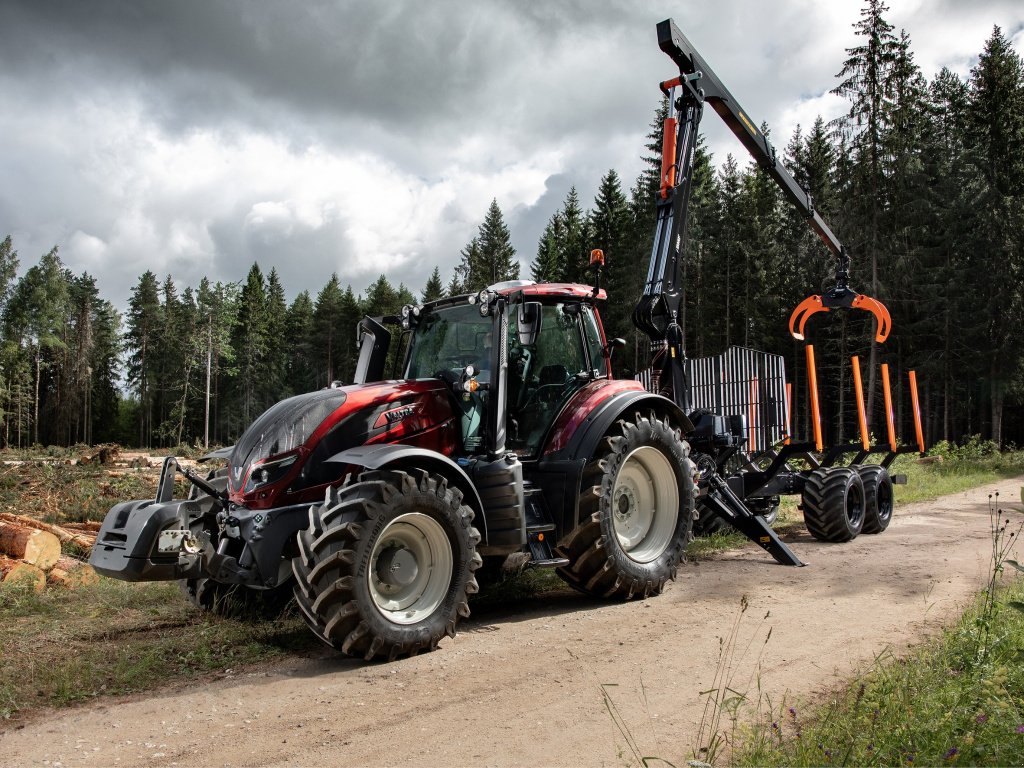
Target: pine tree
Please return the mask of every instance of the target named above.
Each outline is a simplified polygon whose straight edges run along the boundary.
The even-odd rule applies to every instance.
[[[288,309],[283,287],[275,268],[272,268],[267,279],[267,315],[266,356],[264,367],[262,394],[262,407],[265,408],[283,398],[287,394],[286,378],[289,350],[286,344],[287,313]]]
[[[141,277],[132,292],[129,303],[125,344],[128,352],[127,379],[128,386],[135,391],[139,400],[139,446],[150,446],[154,429],[153,418],[153,401],[156,378],[156,362],[159,353],[158,336],[162,320],[163,311],[160,303],[157,279],[152,271],[147,270]]]
[[[515,257],[515,251],[511,244],[510,234],[505,223],[500,209],[495,198],[490,205],[484,220],[479,228],[477,236],[473,238],[461,252],[462,260],[456,271],[464,292],[476,292],[498,282],[519,279],[519,264]]]
[[[572,186],[558,215],[562,223],[562,233],[559,243],[558,261],[561,269],[561,279],[566,282],[582,283],[586,280],[589,267],[589,252],[586,247],[589,239],[587,228],[587,218],[580,206],[576,187]]]
[[[232,345],[237,355],[238,372],[235,381],[235,417],[233,433],[237,434],[248,426],[260,412],[260,378],[264,372],[267,349],[268,314],[266,284],[258,264],[254,263],[241,290],[237,320],[232,337]]]
[[[551,282],[560,282],[562,269],[559,260],[559,242],[562,232],[562,226],[560,218],[556,212],[549,220],[539,240],[537,254],[531,265],[531,279],[536,283]]]
[[[885,206],[884,139],[890,123],[892,99],[892,72],[900,56],[900,44],[893,33],[893,27],[882,15],[890,9],[880,0],[866,0],[859,22],[853,25],[857,35],[865,39],[863,43],[847,49],[848,57],[837,76],[842,82],[831,92],[849,98],[852,107],[840,125],[851,137],[855,163],[853,177],[852,214],[862,221],[857,228],[864,233],[860,241],[869,260],[871,297],[884,299],[880,292],[880,262],[884,270],[886,264],[882,215]],[[875,398],[875,372],[878,362],[877,342],[872,340],[869,354],[867,398],[869,424]]]
[[[311,391],[316,388],[316,355],[314,345],[314,313],[313,304],[308,291],[301,291],[288,309],[286,333],[287,347],[289,351],[288,362],[288,390],[293,394]]]
[[[444,296],[444,286],[441,280],[439,268],[435,266],[422,292],[422,303],[426,303],[438,300]]]
[[[968,114],[969,159],[974,173],[975,187],[965,211],[972,224],[972,252],[977,260],[974,274],[983,281],[977,292],[986,320],[986,343],[990,392],[990,433],[993,440],[1001,445],[1005,401],[1011,386],[1011,377],[1018,372],[1024,341],[1020,320],[1024,299],[1021,286],[1024,279],[1024,64],[999,27],[995,27],[971,75],[970,107]]]
[[[313,330],[314,350],[318,357],[316,368],[318,386],[328,386],[331,382],[342,378],[342,350],[346,341],[350,339],[349,330],[343,326],[343,311],[344,297],[336,274],[332,274],[328,282],[318,294],[313,313]]]

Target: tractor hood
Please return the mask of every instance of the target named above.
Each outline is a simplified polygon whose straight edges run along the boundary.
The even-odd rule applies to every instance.
[[[326,460],[344,449],[377,442],[402,442],[427,446],[442,452],[451,452],[452,412],[447,388],[440,380],[394,381],[322,390],[292,397],[277,403],[255,420],[236,443],[229,457],[228,493],[232,502],[254,509],[323,500],[324,488],[339,481],[343,467]]]

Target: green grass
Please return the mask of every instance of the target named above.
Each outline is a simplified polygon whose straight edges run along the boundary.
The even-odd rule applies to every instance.
[[[884,650],[869,671],[804,714],[794,706],[773,707],[757,700],[758,713],[731,761],[737,765],[770,765],[803,766],[830,764],[845,765],[1024,765],[1024,630],[1024,581],[1017,580],[1004,587],[1000,582],[1004,572],[1024,571],[1024,567],[1009,557],[1024,530],[1024,515],[1003,510],[997,497],[990,500],[990,537],[992,542],[988,583],[974,606],[940,636],[901,659]]]
[[[869,672],[809,712],[791,706],[767,712],[754,724],[745,744],[732,755],[733,765],[793,766],[844,765],[1024,765],[1024,615],[1009,605],[1024,596],[1024,588],[1017,585],[1000,596],[991,626],[993,640],[987,652],[981,652],[981,619],[985,612],[980,604],[940,637],[906,658],[880,657]]]
[[[900,456],[891,468],[890,472],[906,474],[908,479],[907,485],[896,487],[897,502],[909,503],[928,500],[1017,476],[1024,475],[1024,451],[1010,451],[1001,453],[994,451],[974,451],[969,448],[972,443],[962,449],[944,449],[941,444],[929,454],[943,457],[942,463],[924,465],[916,462],[914,457],[906,455]]]
[[[175,584],[132,584],[102,578],[99,584],[69,592],[53,588],[39,595],[15,585],[0,585],[0,720],[42,707],[61,707],[99,696],[140,692],[238,667],[320,647],[298,616],[288,613],[273,621],[248,618],[228,619],[197,611],[182,598]]]

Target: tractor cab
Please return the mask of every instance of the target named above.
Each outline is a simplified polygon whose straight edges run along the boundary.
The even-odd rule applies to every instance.
[[[460,430],[460,452],[469,455],[514,453],[524,459],[539,454],[546,434],[573,395],[590,381],[608,376],[608,361],[600,322],[593,306],[593,289],[584,286],[513,281],[491,286],[478,294],[444,299],[428,306],[403,308],[403,325],[410,333],[403,378],[410,380],[440,378],[448,384],[455,399]]]

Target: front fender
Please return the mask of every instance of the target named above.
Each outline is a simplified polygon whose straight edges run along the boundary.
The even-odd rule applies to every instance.
[[[326,461],[333,463],[337,463],[372,469],[415,467],[440,474],[447,478],[449,484],[462,492],[464,501],[474,510],[476,516],[475,525],[482,528],[483,541],[487,541],[486,522],[482,500],[474,484],[465,470],[450,458],[438,452],[423,448],[399,444],[377,444],[360,446],[348,449],[336,454]]]

